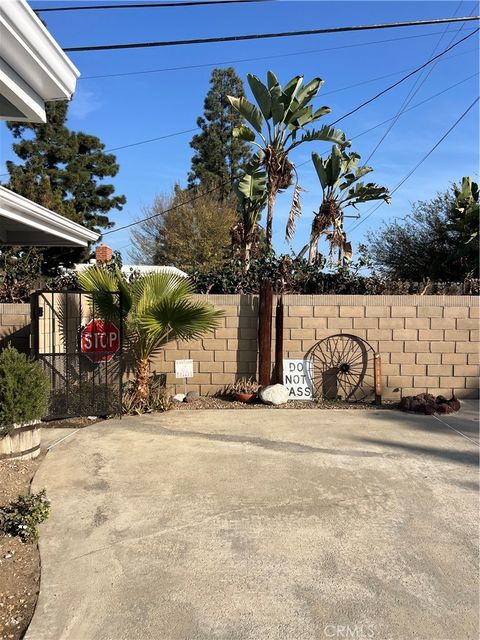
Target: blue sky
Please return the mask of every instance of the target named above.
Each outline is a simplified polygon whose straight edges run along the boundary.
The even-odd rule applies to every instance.
[[[475,28],[476,23],[466,23],[458,34],[461,24],[417,27],[243,42],[103,52],[69,53],[81,73],[70,109],[69,127],[99,136],[108,149],[192,128],[201,114],[212,68],[245,58],[267,57],[263,59],[232,64],[243,79],[250,72],[264,78],[268,69],[274,70],[282,83],[299,73],[308,80],[317,75],[326,81],[316,100],[316,106],[329,105],[333,111],[321,123],[333,121],[422,63]],[[63,47],[115,43],[192,38],[403,21],[478,14],[478,2],[358,1],[352,2],[281,2],[260,4],[48,13],[42,15],[54,37]],[[478,33],[446,55],[421,84],[417,83],[411,106],[461,81],[465,82],[403,115],[369,162],[375,170],[370,179],[393,189],[458,118],[478,94]],[[478,103],[444,142],[395,194],[391,205],[381,207],[351,234],[355,244],[364,239],[367,231],[396,216],[404,217],[413,201],[430,198],[464,175],[478,175]],[[118,228],[142,216],[142,207],[150,204],[157,193],[169,191],[175,182],[185,183],[191,160],[190,133],[115,152],[121,169],[114,181],[117,192],[127,195],[127,203],[123,211],[110,213]],[[350,138],[395,115],[417,80],[417,75],[339,124]],[[299,168],[300,183],[307,191],[302,195],[303,211],[292,246],[295,251],[306,243],[313,210],[317,208],[322,195],[310,161]],[[289,192],[279,198],[274,221],[274,244],[277,251],[290,251],[283,238],[291,196]],[[354,140],[351,147],[366,159],[387,128],[386,124]],[[212,66],[128,76],[92,79],[87,76],[205,64]],[[128,256],[129,230],[119,231],[104,237],[110,245]],[[325,144],[313,143],[298,150],[292,158],[296,164],[309,160],[312,150],[321,153],[328,148]],[[10,132],[1,124],[1,163],[13,157]],[[67,1],[37,2],[32,7],[65,6]],[[368,204],[361,207],[362,218],[372,209]],[[343,90],[359,82],[363,85]],[[347,229],[356,223],[350,219]]]

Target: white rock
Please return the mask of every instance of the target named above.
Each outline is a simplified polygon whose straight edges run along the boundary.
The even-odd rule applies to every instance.
[[[280,384],[276,384],[263,387],[259,392],[259,396],[262,402],[266,404],[274,405],[278,405],[283,404],[287,402],[289,398],[289,391],[284,385]]]
[[[175,395],[172,398],[174,402],[184,402],[186,395],[187,394],[180,393]]]

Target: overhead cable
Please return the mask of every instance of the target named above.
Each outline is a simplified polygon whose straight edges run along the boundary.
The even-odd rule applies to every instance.
[[[476,98],[455,122],[435,144],[395,187],[390,193],[392,196],[413,174],[428,158],[438,147],[445,139],[456,127],[471,110],[480,99],[480,96]],[[353,232],[384,204],[383,200],[380,204],[375,207],[357,224],[347,231],[349,233]]]
[[[210,67],[216,67],[229,64],[238,64],[247,62],[276,59],[281,58],[327,52],[343,49],[347,49],[406,40],[430,37],[444,32],[435,31],[431,33],[406,36],[395,38],[384,39],[325,48],[296,51],[288,53],[277,54],[271,55],[230,60],[172,67],[167,67],[152,69],[85,76],[80,76],[78,80],[87,80],[142,75],[176,71],[189,70]]]
[[[435,56],[431,58],[396,82],[381,91],[371,98],[365,101],[330,124],[333,126],[334,125],[355,113],[365,106],[371,103],[386,93],[402,83],[410,77],[414,75],[439,58],[475,34],[479,32],[478,28],[465,37],[451,45]]]
[[[231,36],[177,40],[134,43],[125,43],[101,45],[94,45],[71,47],[63,47],[64,52],[81,52],[147,48],[157,47],[176,46],[244,41],[264,39],[292,37],[349,32],[353,32],[382,29],[412,27],[470,21],[477,21],[479,16],[468,16],[466,17],[434,19],[430,20],[389,23],[367,25],[338,27],[270,33],[251,34]]]
[[[274,2],[277,0],[222,0],[218,1],[212,0],[188,0],[184,2],[155,2],[149,3],[127,4],[91,5],[38,8],[32,8],[37,13],[74,11],[89,10],[133,9],[181,7],[201,6],[208,5],[220,5],[241,4],[269,2]]]

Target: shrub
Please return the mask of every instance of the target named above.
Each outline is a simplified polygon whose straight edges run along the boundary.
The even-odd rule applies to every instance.
[[[50,384],[47,376],[39,363],[20,353],[12,347],[8,347],[0,353],[0,435],[7,433],[13,429],[14,424],[26,423],[43,418],[48,410]]]
[[[418,294],[479,295],[479,279],[467,279],[459,283],[433,282],[422,280],[420,273],[418,282],[394,280],[373,272],[369,275],[360,275],[369,265],[362,255],[357,262],[345,267],[340,267],[329,271],[325,270],[325,261],[320,260],[311,266],[306,259],[285,255],[266,254],[258,258],[252,259],[249,271],[245,272],[240,258],[233,258],[222,269],[208,270],[193,270],[190,275],[195,291],[201,294],[258,294],[261,282],[265,279],[271,279],[275,291],[297,294],[397,295]]]
[[[124,413],[131,415],[156,412],[163,412],[172,408],[172,397],[165,388],[166,382],[166,378],[165,374],[154,374],[148,378],[148,397],[143,401],[139,400],[134,381],[130,381],[125,384],[122,397],[122,408]]]
[[[12,502],[4,507],[0,507],[0,530],[9,535],[20,537],[23,542],[34,542],[38,537],[38,531],[37,526],[48,518],[50,511],[50,503],[46,495],[45,488],[36,494],[26,495],[19,496],[16,501]]]

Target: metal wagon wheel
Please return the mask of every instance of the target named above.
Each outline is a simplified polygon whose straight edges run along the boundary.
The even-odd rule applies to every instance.
[[[340,399],[353,402],[373,400],[375,396],[375,385],[374,362],[375,351],[369,343],[356,336],[348,334],[337,334],[321,340],[315,345],[309,353],[309,357],[311,364],[311,374],[316,398],[329,399]]]

